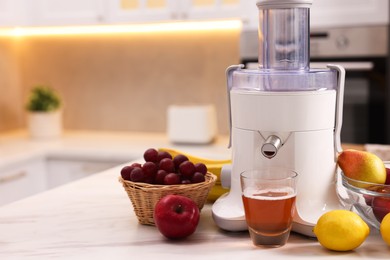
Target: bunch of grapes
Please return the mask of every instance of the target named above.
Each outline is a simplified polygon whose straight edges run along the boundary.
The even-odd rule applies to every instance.
[[[145,164],[135,163],[131,165],[123,167],[121,171],[121,175],[123,179],[135,182],[140,182],[152,184],[168,185],[197,183],[204,182],[207,171],[206,165],[202,163],[192,163],[185,155],[181,154],[177,155],[173,158],[171,154],[165,151],[158,151],[153,148],[145,150],[144,154]]]

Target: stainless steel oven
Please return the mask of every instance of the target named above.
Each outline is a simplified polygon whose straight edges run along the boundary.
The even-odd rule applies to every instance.
[[[387,111],[388,110],[387,99],[389,84],[387,76],[388,44],[388,26],[384,25],[380,26],[353,27],[326,29],[313,29],[311,32],[311,60],[314,66],[318,63],[336,63],[344,65],[347,72],[345,89],[344,104],[343,126],[341,136],[342,142],[357,143],[389,143],[390,140]]]
[[[379,25],[375,26],[363,26],[311,29],[311,41],[310,45],[311,67],[323,67],[330,63],[341,64],[347,69],[344,102],[343,124],[341,136],[341,141],[347,143],[377,143],[386,144],[390,143],[390,91],[389,76],[388,39],[389,29],[388,25]],[[241,37],[240,51],[241,55],[241,62],[249,66],[257,66],[257,31],[243,31]]]

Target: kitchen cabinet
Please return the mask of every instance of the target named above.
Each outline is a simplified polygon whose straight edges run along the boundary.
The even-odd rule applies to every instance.
[[[61,0],[0,0],[0,26],[13,26],[17,25],[32,26],[57,26],[80,25],[97,25],[101,24],[139,22],[167,20],[176,17],[176,9],[171,7],[171,2],[177,5],[182,1],[168,0],[69,0],[65,1]]]
[[[4,168],[0,171],[0,205],[2,205],[27,197],[46,190],[47,188],[47,173],[45,167],[44,158],[33,158],[35,159],[22,162],[15,163]]]
[[[80,158],[63,158],[55,156],[46,156],[35,157],[25,160],[18,160],[8,165],[3,166],[0,170],[0,206],[59,186],[77,180],[122,164],[123,162],[119,160],[86,159]]]
[[[183,18],[188,19],[221,19],[236,18],[240,18],[241,3],[242,4],[249,1],[237,0],[183,0],[182,3],[182,14]]]
[[[107,0],[85,0],[81,1],[77,0],[69,0],[65,1],[61,0],[34,0],[35,4],[29,7],[30,24],[36,26],[68,25],[74,25],[97,24],[105,22],[106,16],[106,6]]]
[[[183,0],[179,1],[171,0],[117,0],[113,1],[109,1],[109,22],[140,22],[161,21],[184,20],[218,19],[229,18],[238,18],[240,14],[240,4],[243,0]]]
[[[69,0],[65,1],[61,0],[0,0],[0,26],[56,26],[79,25],[120,24],[136,23],[159,22],[190,20],[198,20],[239,18],[241,14],[241,5],[249,1],[237,0],[128,0]]]
[[[108,23],[129,23],[140,22],[165,21],[179,18],[180,6],[182,1],[168,0],[107,0],[108,5],[107,6],[108,11],[107,15],[107,19]]]
[[[336,0],[314,0],[310,10],[310,24],[312,28],[360,26],[365,25],[384,25],[389,23],[389,0],[342,0],[344,1]],[[256,5],[256,1],[241,1],[241,14],[243,21],[243,28],[246,30],[256,30],[258,26],[258,10]]]
[[[25,0],[0,0],[0,26],[16,26],[27,25],[29,20],[29,16],[27,14],[27,6],[29,5],[26,5]]]
[[[47,188],[49,189],[71,182],[91,175],[108,169],[121,164],[121,162],[108,161],[96,160],[80,160],[61,158],[52,158],[48,157],[46,162],[47,172],[48,172],[47,179]]]

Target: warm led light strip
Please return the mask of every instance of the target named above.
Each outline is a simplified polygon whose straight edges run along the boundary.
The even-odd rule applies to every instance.
[[[77,26],[55,27],[25,27],[4,29],[0,29],[0,36],[13,36],[17,37],[28,36],[61,35],[79,35],[102,34],[138,33],[164,32],[175,31],[199,31],[222,30],[240,29],[242,25],[241,21],[237,20],[227,20],[223,21],[208,21],[186,22],[162,23],[127,25],[110,25],[88,26]]]

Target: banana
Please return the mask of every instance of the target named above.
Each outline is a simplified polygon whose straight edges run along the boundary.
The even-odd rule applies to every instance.
[[[220,196],[229,191],[229,189],[226,189],[221,186],[222,185],[215,184],[210,191],[207,198],[208,201],[213,202],[217,200]]]
[[[230,159],[222,160],[216,160],[204,158],[192,155],[178,150],[167,148],[160,148],[157,150],[161,151],[165,151],[169,153],[174,157],[179,154],[182,154],[186,156],[189,160],[190,161],[194,163],[203,163],[207,166],[208,172],[210,172],[217,176],[217,179],[215,184],[210,191],[207,199],[212,202],[216,200],[223,194],[229,191],[229,189],[223,188],[221,185],[221,177],[220,179],[222,167],[227,164],[231,164],[231,160]]]
[[[221,177],[220,179],[222,167],[226,164],[206,164],[206,166],[208,170],[208,172],[210,172],[217,176],[217,179],[216,184],[220,184],[221,182]]]
[[[169,153],[174,157],[179,154],[182,154],[186,156],[191,162],[196,163],[203,163],[207,166],[213,164],[231,164],[231,160],[230,159],[222,160],[217,160],[204,158],[196,156],[177,150],[169,148],[160,148],[157,150],[161,151],[165,151]]]
[[[210,172],[217,176],[217,179],[215,184],[211,189],[208,196],[207,200],[211,202],[212,202],[216,201],[219,197],[230,190],[230,189],[223,188],[221,185],[221,171],[224,164],[208,164],[210,165],[206,165],[208,169],[208,172]]]

